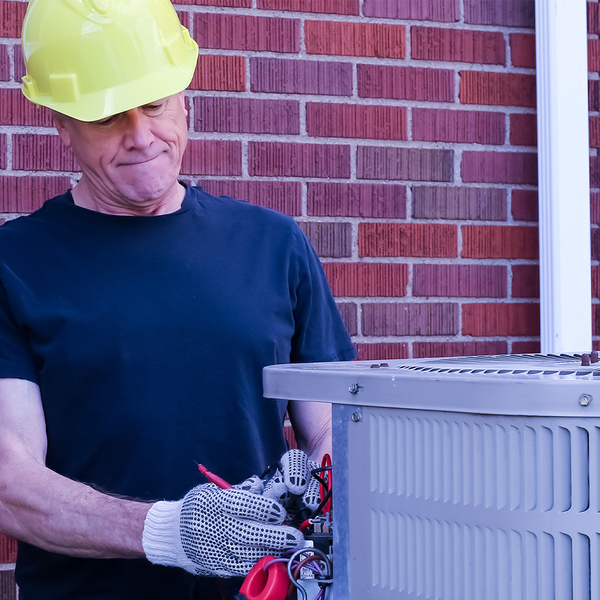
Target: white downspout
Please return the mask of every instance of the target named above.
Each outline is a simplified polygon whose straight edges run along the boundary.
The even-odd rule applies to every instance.
[[[539,199],[540,295],[541,351],[547,353],[590,351],[592,343],[590,213],[587,46],[586,0],[535,0]]]

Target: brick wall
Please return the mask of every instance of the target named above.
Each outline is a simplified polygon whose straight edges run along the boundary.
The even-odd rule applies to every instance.
[[[203,185],[210,193],[231,195],[287,213],[297,219],[319,253],[343,317],[363,359],[374,359],[538,351],[539,333],[534,0],[182,0],[175,4],[183,21],[203,50],[188,96],[190,115],[190,141],[183,168],[186,180]],[[78,180],[77,166],[70,152],[61,147],[46,111],[31,107],[17,90],[23,69],[18,37],[26,3],[16,0],[0,0],[0,219],[31,211]],[[596,1],[588,2],[589,36],[592,243],[595,348],[600,348],[600,232],[600,161],[595,152],[600,143],[600,10]],[[11,598],[12,573],[1,567],[0,599]],[[0,554],[3,564],[13,560],[11,550]]]

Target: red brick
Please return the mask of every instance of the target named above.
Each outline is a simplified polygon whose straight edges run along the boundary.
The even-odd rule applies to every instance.
[[[412,128],[413,132],[412,139],[420,141],[433,141],[503,145],[505,140],[505,113],[436,109],[412,108]]]
[[[469,297],[474,298],[503,298],[507,296],[507,270],[505,266],[489,265],[415,264],[413,268],[413,284],[412,288],[413,296]]]
[[[408,281],[408,264],[357,263],[329,262],[322,263],[334,296],[353,297],[405,297]]]
[[[463,240],[461,258],[481,258],[531,259],[538,259],[538,228],[533,226],[510,226],[466,225],[461,227]]]
[[[454,102],[454,71],[443,69],[403,67],[380,65],[362,65],[357,65],[358,95],[363,98],[382,98],[436,102]]]
[[[377,184],[355,184],[308,182],[307,203],[309,216],[343,216],[369,218],[381,218],[402,219],[406,218],[406,187],[399,185]]]
[[[413,342],[413,358],[468,356],[491,355],[498,355],[507,354],[508,346],[506,341],[472,341],[468,342]]]
[[[538,194],[536,190],[526,190],[512,189],[511,210],[512,217],[516,221],[525,221],[538,222]]]
[[[0,564],[11,564],[16,562],[17,552],[17,541],[14,539],[4,534],[0,533]],[[0,598],[4,598],[1,596],[0,594]]]
[[[588,105],[589,111],[600,112],[600,80],[588,80]]]
[[[8,147],[6,134],[0,134],[0,169],[7,169],[7,151]]]
[[[413,210],[413,218],[422,219],[482,220],[507,221],[507,193],[506,189],[492,188],[419,186],[413,188],[412,204]]]
[[[288,181],[226,180],[204,180],[199,183],[207,193],[217,196],[223,195],[238,199],[247,201],[253,204],[267,207],[292,216],[301,216],[301,204],[302,191],[300,182]]]
[[[325,95],[352,96],[352,64],[343,62],[328,62],[316,60],[291,60],[271,58],[255,58],[250,58],[250,69],[251,91],[256,92],[266,92],[292,94],[320,94]]]
[[[0,125],[13,125],[36,126],[49,127],[53,125],[52,117],[50,112],[47,108],[38,106],[29,101],[22,93],[20,89],[0,89]]]
[[[300,134],[299,102],[294,100],[268,100],[244,98],[222,97],[212,97],[196,96],[194,100],[194,127],[196,131],[207,132],[236,133]]]
[[[0,0],[0,37],[9,38],[20,38],[23,19],[27,8],[28,4],[24,2],[11,1],[7,0]]]
[[[588,71],[592,72],[596,72],[600,71],[600,39],[589,39],[588,42]]]
[[[464,183],[501,183],[530,185],[537,185],[537,153],[481,152],[472,152],[468,151],[463,153],[461,167],[461,175]]]
[[[242,160],[241,143],[236,141],[198,140],[189,140],[183,159],[181,173],[189,175],[210,175],[233,176],[242,174]]]
[[[18,177],[12,176],[0,177],[0,212],[9,213],[28,213],[40,208],[44,201],[62,193],[71,187],[69,177],[33,176]]]
[[[456,225],[434,224],[400,223],[360,223],[358,244],[360,257],[403,257],[407,256],[426,257],[455,258],[458,254],[457,237],[457,229]]]
[[[599,8],[600,6],[597,2],[593,1],[592,2],[588,1],[587,4],[587,14],[588,34],[600,34],[600,12]]]
[[[536,69],[535,34],[519,33],[513,33],[509,35],[509,40],[511,52],[511,61],[513,66],[518,67]]]
[[[293,429],[292,425],[284,425],[284,429],[283,433],[289,449],[294,449],[298,448],[297,441]]]
[[[10,57],[8,53],[8,46],[0,43],[0,81],[10,81]]]
[[[591,267],[592,281],[591,288],[592,286],[592,298],[600,299],[600,266],[595,265]]]
[[[407,107],[401,107],[322,103],[314,103],[308,102],[306,116],[307,122],[307,132],[309,136],[318,137],[366,138],[392,140],[407,140]]]
[[[459,332],[459,305],[454,303],[379,303],[375,304],[362,304],[362,335],[380,336],[455,335]]]
[[[406,29],[404,25],[390,25],[367,23],[316,21],[305,21],[305,43],[307,53],[312,54],[374,57],[381,58],[404,59],[406,52]]]
[[[592,260],[600,260],[600,229],[594,227],[591,231],[591,256]]]
[[[512,265],[512,298],[539,298],[539,265]]]
[[[512,354],[533,354],[540,353],[541,346],[539,341],[516,341],[512,343]]]
[[[343,15],[359,15],[359,0],[258,0],[256,8],[270,10],[318,13],[336,14]]]
[[[352,227],[350,223],[312,222],[301,222],[299,225],[320,257],[329,258],[339,258],[350,257],[352,253]]]
[[[535,24],[535,0],[465,0],[464,13],[465,23],[481,25],[494,25],[511,27],[534,28]]]
[[[357,360],[384,360],[407,359],[409,356],[409,349],[407,343],[355,343],[358,354]]]
[[[175,4],[190,5],[215,6],[221,7],[242,8],[252,8],[252,0],[177,0]]]
[[[590,162],[590,188],[600,188],[600,157],[596,156],[590,156],[589,160]]]
[[[17,592],[14,575],[14,571],[11,570],[7,571],[0,571],[0,598],[3,600],[17,600]]]
[[[536,107],[536,79],[534,75],[510,73],[465,71],[461,71],[460,91],[459,96],[460,102],[466,104]]]
[[[239,56],[217,56],[200,54],[194,75],[190,84],[190,89],[195,90],[238,91],[245,91],[246,87],[246,58]]]
[[[514,146],[533,146],[537,147],[537,114],[521,114],[517,113],[510,115],[510,144]]]
[[[464,304],[462,315],[462,335],[485,336],[520,336],[539,335],[540,330],[539,315],[539,304],[535,303],[480,303],[476,304]]]
[[[275,18],[217,13],[194,13],[194,36],[200,47],[231,50],[256,51],[265,51],[287,53],[297,53],[300,49],[300,20],[296,19]]]
[[[189,12],[183,11],[176,11],[179,18],[180,22],[185,28],[189,30],[190,28],[190,16]]]
[[[506,47],[504,36],[501,32],[494,32],[470,30],[464,30],[449,28],[437,28],[413,26],[411,30],[411,58],[415,59],[502,65],[506,65]]]
[[[600,147],[600,117],[596,116],[591,116],[589,119],[589,139],[590,147],[595,148]]]
[[[454,155],[453,150],[442,150],[407,148],[381,147],[368,147],[360,146],[357,151],[357,178],[363,179],[430,181],[449,182],[453,180]]]
[[[336,303],[337,307],[343,322],[349,335],[354,336],[358,334],[357,305],[352,302],[342,302],[340,303]]]
[[[350,147],[346,145],[329,145],[259,142],[250,142],[248,150],[249,172],[251,176],[282,177],[346,178],[350,178]]]
[[[592,329],[593,335],[600,335],[600,304],[592,304]]]
[[[63,145],[57,135],[15,134],[13,138],[13,169],[33,171],[78,171],[79,169],[71,150]]]
[[[20,83],[23,77],[26,73],[25,65],[22,53],[18,47],[13,53],[14,67],[14,80]]]
[[[592,224],[600,225],[600,192],[590,192],[590,218]]]
[[[368,17],[401,19],[446,22],[454,22],[459,20],[460,16],[459,0],[365,0],[363,7],[363,14]]]

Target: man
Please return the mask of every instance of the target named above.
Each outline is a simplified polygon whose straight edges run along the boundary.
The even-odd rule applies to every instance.
[[[285,403],[262,400],[261,370],[270,363],[350,359],[355,356],[316,256],[291,218],[224,197],[216,198],[177,182],[187,137],[183,92],[195,69],[197,47],[180,24],[169,0],[32,0],[25,20],[22,39],[27,68],[23,91],[28,98],[53,110],[60,139],[73,150],[83,174],[73,191],[48,201],[40,210],[0,228],[0,530],[21,539],[16,574],[22,600],[48,599],[221,598],[215,575],[243,575],[258,557],[301,545],[302,535],[282,523],[286,513],[276,501],[244,491],[202,486],[194,460],[235,484],[277,461],[286,449],[282,431]],[[330,447],[328,409],[322,405],[290,404],[289,411],[300,446],[317,459]]]

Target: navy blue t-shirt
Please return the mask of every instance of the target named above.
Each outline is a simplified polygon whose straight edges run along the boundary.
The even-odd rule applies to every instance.
[[[188,188],[181,209],[168,215],[145,217],[107,215],[75,206],[70,193],[48,200],[40,210],[0,227],[0,378],[23,378],[40,384],[48,437],[47,466],[61,474],[114,493],[147,500],[176,500],[203,480],[195,467],[198,461],[234,484],[277,460],[286,449],[282,431],[285,403],[262,399],[262,368],[270,364],[353,359],[355,351],[338,313],[318,259],[294,220],[279,213],[225,197],[212,197],[199,188]],[[23,600],[102,598],[188,598],[194,578],[180,569],[154,566],[144,560],[92,560],[67,557],[20,544],[16,576]]]

